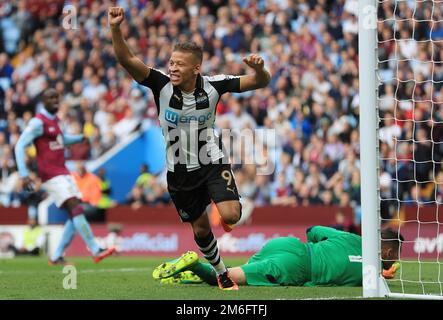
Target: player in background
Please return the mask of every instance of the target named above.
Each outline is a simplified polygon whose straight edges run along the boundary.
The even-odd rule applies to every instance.
[[[67,246],[71,243],[76,231],[80,234],[93,256],[93,260],[97,263],[116,252],[114,247],[103,249],[99,247],[94,238],[91,228],[84,215],[84,211],[81,201],[81,195],[78,190],[73,179],[65,165],[64,146],[77,143],[83,141],[83,135],[64,135],[59,126],[56,114],[59,107],[59,93],[54,89],[47,89],[43,94],[43,100],[44,107],[41,112],[31,119],[16,144],[15,151],[17,166],[25,189],[32,192],[33,184],[29,177],[29,173],[25,163],[25,147],[34,142],[37,154],[38,177],[43,181],[42,188],[46,190],[50,197],[54,199],[56,206],[64,209],[68,212],[69,218],[65,225],[60,244],[49,261],[49,265],[66,264],[63,254]]]
[[[247,263],[241,266],[230,268],[230,274],[233,280],[239,285],[262,286],[362,286],[362,253],[361,236],[322,226],[315,226],[307,230],[307,243],[302,242],[296,237],[283,237],[272,239],[265,244],[261,250],[251,257]],[[198,276],[205,282],[211,285],[216,285],[215,275],[208,264],[199,262],[196,252],[189,251],[177,259],[170,262],[166,262],[154,269],[153,274],[154,279],[167,279],[174,277],[180,280],[182,272],[187,272],[186,279],[190,279],[189,283],[195,283],[199,281],[193,274]],[[400,265],[396,262],[399,258],[403,236],[390,229],[386,229],[381,232],[381,252],[383,272],[383,276],[388,279],[393,278]],[[164,283],[180,283],[179,281],[164,281]]]
[[[229,232],[241,217],[241,204],[229,161],[215,134],[213,129],[217,104],[221,95],[227,92],[242,92],[265,87],[270,82],[270,74],[264,67],[264,61],[260,56],[253,54],[242,60],[254,72],[243,76],[232,76],[220,75],[212,77],[201,76],[203,49],[193,42],[179,43],[175,45],[169,61],[168,75],[146,65],[130,51],[122,35],[120,25],[124,20],[124,9],[120,7],[110,7],[108,15],[114,50],[118,61],[138,83],[148,87],[152,90],[157,107],[158,115],[167,147],[168,189],[182,221],[190,223],[193,231],[195,241],[200,250],[215,270],[220,288],[224,290],[237,290],[238,286],[232,280],[219,254],[217,241],[212,232],[206,210],[211,200],[216,204],[224,229]],[[194,135],[197,135],[197,142],[191,140]],[[201,139],[203,134],[206,139]]]

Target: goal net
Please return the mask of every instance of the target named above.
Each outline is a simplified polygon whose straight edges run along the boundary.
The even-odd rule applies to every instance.
[[[396,297],[443,298],[443,270],[442,266],[443,244],[443,165],[443,0],[426,1],[422,0],[379,0],[375,2],[376,10],[376,83],[375,90],[378,139],[376,149],[378,157],[378,209],[379,213],[378,234],[380,239],[380,229],[389,228],[399,231],[403,238],[399,260],[400,266],[393,279],[386,280],[380,279],[385,285],[384,295]],[[382,260],[379,246],[378,258]]]

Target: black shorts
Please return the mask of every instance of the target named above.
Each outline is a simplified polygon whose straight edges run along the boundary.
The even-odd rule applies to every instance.
[[[172,172],[168,171],[167,176],[168,190],[179,214],[182,222],[192,222],[199,218],[204,213],[206,208],[211,203],[211,199],[215,203],[232,200],[239,200],[239,196],[230,164],[208,164],[196,170],[188,172]]]

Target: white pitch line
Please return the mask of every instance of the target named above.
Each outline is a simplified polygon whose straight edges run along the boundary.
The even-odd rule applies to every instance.
[[[153,269],[151,268],[117,268],[113,269],[92,269],[78,270],[79,273],[84,273],[103,272],[136,272],[149,271]]]
[[[362,299],[365,297],[361,296],[353,296],[351,297],[327,297],[321,298],[323,297],[317,298],[308,298],[298,299],[301,300],[341,300],[358,299]]]
[[[77,269],[78,274],[79,273],[84,273],[105,272],[143,272],[150,271],[154,268],[116,268],[112,269],[83,269],[85,270]],[[19,271],[15,270],[8,271],[0,271],[0,273],[9,274],[23,274],[34,273],[37,271],[29,270],[23,270]],[[60,270],[54,269],[50,270],[48,269],[43,272],[55,271],[59,271]]]

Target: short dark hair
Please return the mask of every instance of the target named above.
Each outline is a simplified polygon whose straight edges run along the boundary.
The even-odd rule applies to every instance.
[[[201,46],[194,42],[188,41],[184,42],[180,42],[175,44],[173,50],[174,51],[187,52],[192,53],[202,64],[203,58],[203,49]]]
[[[49,88],[44,90],[42,95],[43,99],[47,99],[49,96],[54,94],[59,95],[58,91],[56,89],[52,88]]]
[[[398,232],[390,228],[387,228],[381,231],[381,233],[382,243],[388,245],[398,252],[399,252],[401,247],[401,243],[404,241],[404,237]]]

